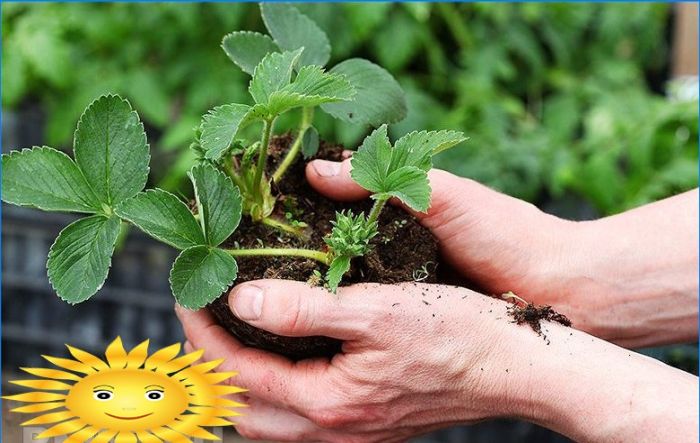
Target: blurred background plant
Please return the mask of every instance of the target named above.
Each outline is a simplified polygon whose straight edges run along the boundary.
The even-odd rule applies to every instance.
[[[436,157],[437,166],[479,181],[565,217],[578,219],[601,217],[698,186],[697,5],[673,5],[660,3],[598,4],[313,3],[297,5],[327,32],[333,49],[330,65],[353,56],[368,58],[389,70],[407,91],[408,118],[389,127],[393,139],[413,130],[454,129],[464,131],[471,140]],[[2,68],[3,150],[44,144],[69,148],[79,114],[98,95],[112,91],[128,97],[145,122],[153,154],[151,184],[179,192],[194,157],[189,147],[202,114],[215,105],[234,102],[248,103],[248,77],[231,62],[219,46],[223,35],[235,30],[265,31],[256,4],[207,3],[2,3]],[[45,255],[59,228],[72,219],[51,217],[23,208],[3,207],[3,388],[19,366],[41,365],[39,354],[60,355],[66,342],[97,353],[118,334],[131,346],[148,336],[154,346],[165,346],[183,337],[173,313],[166,272],[173,252],[134,232],[129,236],[100,297],[81,306],[70,307],[53,295],[45,276]],[[526,423],[501,421],[435,434],[419,441],[518,441],[555,442],[567,440]],[[370,129],[337,122],[318,112],[315,122],[322,138],[354,148]],[[645,352],[692,373],[699,371],[696,345],[656,348]],[[681,45],[691,58],[680,71],[673,61]],[[680,73],[695,75],[688,82],[669,82]],[[683,17],[696,21],[679,34]],[[294,124],[293,115],[279,126]]]
[[[672,4],[433,4],[421,3],[319,4],[299,5],[330,35],[334,61],[358,55],[374,60],[394,74],[408,93],[409,117],[390,128],[394,138],[414,129],[457,128],[469,135],[469,143],[438,158],[438,166],[485,183],[507,193],[539,203],[571,196],[592,207],[594,214],[609,214],[697,186],[697,100],[670,100],[665,96],[670,72],[670,36]],[[68,146],[80,112],[95,96],[112,90],[128,97],[147,123],[156,159],[153,179],[164,187],[177,190],[192,159],[188,147],[201,115],[212,106],[229,102],[247,102],[247,76],[234,66],[219,47],[222,36],[235,29],[264,30],[255,4],[162,4],[156,6],[141,4],[3,4],[2,106],[9,111],[38,105],[45,115],[44,142],[56,146]],[[318,116],[321,137],[354,147],[368,130]]]

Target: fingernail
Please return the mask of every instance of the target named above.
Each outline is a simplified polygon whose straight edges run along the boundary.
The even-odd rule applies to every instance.
[[[246,321],[259,319],[262,313],[263,295],[263,290],[256,286],[248,284],[250,285],[243,285],[234,289],[230,295],[229,299],[229,303],[235,315],[239,318]]]
[[[312,166],[318,175],[324,177],[329,177],[336,176],[340,173],[341,167],[341,163],[331,161],[323,160],[318,160],[311,162]]]

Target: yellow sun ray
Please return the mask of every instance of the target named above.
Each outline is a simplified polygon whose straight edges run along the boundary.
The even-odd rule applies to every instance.
[[[60,422],[77,417],[72,412],[65,410],[67,411],[61,411],[44,414],[22,423],[21,426],[38,425],[42,425]]]
[[[124,348],[121,339],[117,338],[106,348],[104,360],[80,349],[68,346],[72,359],[44,356],[47,361],[62,369],[22,368],[25,372],[39,378],[12,381],[15,385],[36,390],[2,398],[29,404],[12,409],[13,412],[39,414],[22,424],[52,426],[40,434],[39,438],[67,436],[66,443],[107,443],[113,441],[117,443],[192,443],[191,438],[218,440],[217,436],[204,428],[216,426],[232,426],[230,418],[241,415],[233,409],[247,406],[229,399],[227,395],[247,391],[227,382],[237,372],[213,372],[221,365],[222,360],[200,362],[203,353],[201,349],[178,357],[182,347],[178,343],[159,350],[148,356],[148,339],[128,351]],[[61,393],[46,391],[66,391]]]
[[[214,372],[216,373],[205,374],[204,377],[207,382],[211,384],[216,384],[222,382],[231,378],[237,375],[237,372]]]
[[[214,399],[210,406],[217,407],[221,407],[225,408],[232,407],[236,408],[240,407],[244,407],[247,405],[228,399],[219,397]]]
[[[39,439],[46,439],[54,437],[73,433],[78,431],[87,425],[79,418],[75,419],[71,420],[60,423],[53,426],[47,430],[39,434],[36,438]]]
[[[204,374],[212,371],[218,367],[225,360],[221,359],[216,359],[218,360],[214,360],[206,362],[191,366],[188,368],[186,368],[186,371],[195,371]]]
[[[216,408],[204,406],[191,406],[187,409],[195,414],[202,415],[223,417],[227,417],[239,415],[240,414],[235,411],[223,408]]]
[[[54,369],[38,368],[30,368],[22,367],[21,370],[35,376],[45,378],[51,379],[62,380],[79,381],[81,377],[75,374],[64,371]]]
[[[112,430],[103,430],[96,435],[90,443],[108,443],[112,441],[117,434],[119,432]]]
[[[225,419],[218,417],[211,417],[204,420],[201,424],[202,426],[211,427],[222,427],[231,426],[235,425],[235,423]],[[243,415],[238,413],[233,414],[234,415]]]
[[[70,345],[66,345],[69,351],[77,360],[94,369],[98,371],[107,369],[107,364],[101,359],[88,352],[82,350],[71,346]]]
[[[19,394],[7,396],[3,396],[4,399],[17,401],[21,402],[38,403],[49,402],[63,400],[67,397],[63,394],[50,393],[44,392],[31,392],[27,393]]]
[[[141,343],[132,349],[127,355],[127,359],[126,368],[137,368],[141,367],[144,363],[148,353],[149,340],[146,340]]]
[[[61,382],[54,380],[49,380],[43,379],[41,380],[22,380],[10,381],[10,383],[21,386],[36,389],[42,390],[63,391],[69,391],[72,385]]]
[[[172,443],[192,443],[192,440],[181,434],[175,431],[165,427],[161,427],[152,431],[154,434],[163,440]]]
[[[147,358],[144,364],[145,369],[150,370],[154,370],[169,361],[176,357],[180,351],[181,347],[180,343],[176,343],[165,348],[160,349]]]
[[[131,432],[121,432],[116,436],[115,441],[115,443],[138,443],[138,441],[135,434]]]
[[[171,423],[168,427],[185,435],[206,440],[219,440],[219,438],[215,435],[198,426],[201,417],[199,417],[192,415],[185,415],[180,417],[178,421]]]
[[[216,396],[220,396],[245,392],[247,392],[247,390],[236,386],[214,385],[212,389]]]
[[[84,374],[92,374],[98,372],[97,370],[90,366],[78,361],[68,359],[53,357],[42,355],[42,357],[51,363],[61,368]]]
[[[127,353],[123,346],[122,342],[120,337],[117,337],[107,348],[105,354],[110,368],[125,368],[127,361]]]
[[[163,443],[161,439],[155,435],[149,432],[141,431],[136,432],[136,433],[138,440],[142,443]]]
[[[66,406],[64,401],[58,401],[60,402],[37,403],[11,409],[11,412],[22,413],[32,413],[43,412]]]
[[[86,426],[86,427],[70,435],[63,443],[84,443],[91,438],[96,435],[100,430],[96,428],[91,426]]]
[[[168,373],[168,374],[177,372],[188,366],[192,363],[200,359],[205,351],[202,350],[198,350],[191,353],[183,355],[182,357],[176,358],[167,362],[156,368],[156,371],[162,373]]]

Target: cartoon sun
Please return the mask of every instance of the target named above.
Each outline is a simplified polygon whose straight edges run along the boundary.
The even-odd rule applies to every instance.
[[[211,440],[220,439],[203,428],[207,426],[226,426],[234,424],[224,418],[241,415],[227,408],[244,407],[244,405],[222,397],[231,394],[246,391],[236,386],[218,384],[234,376],[235,372],[212,372],[223,360],[219,360],[191,365],[203,355],[202,349],[179,357],[180,345],[174,344],[148,355],[148,341],[144,341],[127,353],[118,337],[107,348],[105,353],[106,361],[79,349],[67,346],[75,360],[44,356],[52,364],[63,369],[21,368],[25,372],[41,378],[11,382],[37,391],[3,397],[3,398],[32,404],[12,409],[20,413],[40,413],[51,411],[23,423],[22,425],[53,425],[38,435],[38,439],[69,435],[63,443],[107,443],[114,439],[115,443],[191,442],[190,437]]]

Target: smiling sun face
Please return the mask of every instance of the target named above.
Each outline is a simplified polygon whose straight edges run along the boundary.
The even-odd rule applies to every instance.
[[[224,418],[240,414],[226,408],[245,406],[221,397],[228,394],[243,392],[241,388],[219,384],[236,374],[210,372],[220,364],[221,360],[191,365],[203,355],[201,350],[179,357],[180,345],[175,344],[147,356],[148,341],[142,343],[127,353],[118,337],[105,351],[106,361],[84,351],[67,346],[75,360],[50,357],[44,357],[50,362],[63,369],[21,368],[42,379],[12,381],[17,385],[41,390],[3,398],[32,404],[13,409],[14,412],[33,413],[52,411],[25,422],[21,425],[53,425],[36,438],[42,438],[69,435],[65,443],[78,443],[93,438],[92,442],[107,442],[114,438],[118,443],[174,441],[191,441],[187,437],[218,440],[216,436],[202,428],[208,426],[224,426],[233,424]]]
[[[89,417],[90,424],[97,427],[123,431],[137,431],[153,429],[171,423],[186,411],[189,405],[187,391],[184,386],[166,375],[138,369],[126,369],[98,373],[87,376],[75,384],[67,395],[65,403],[67,409],[79,417]]]

